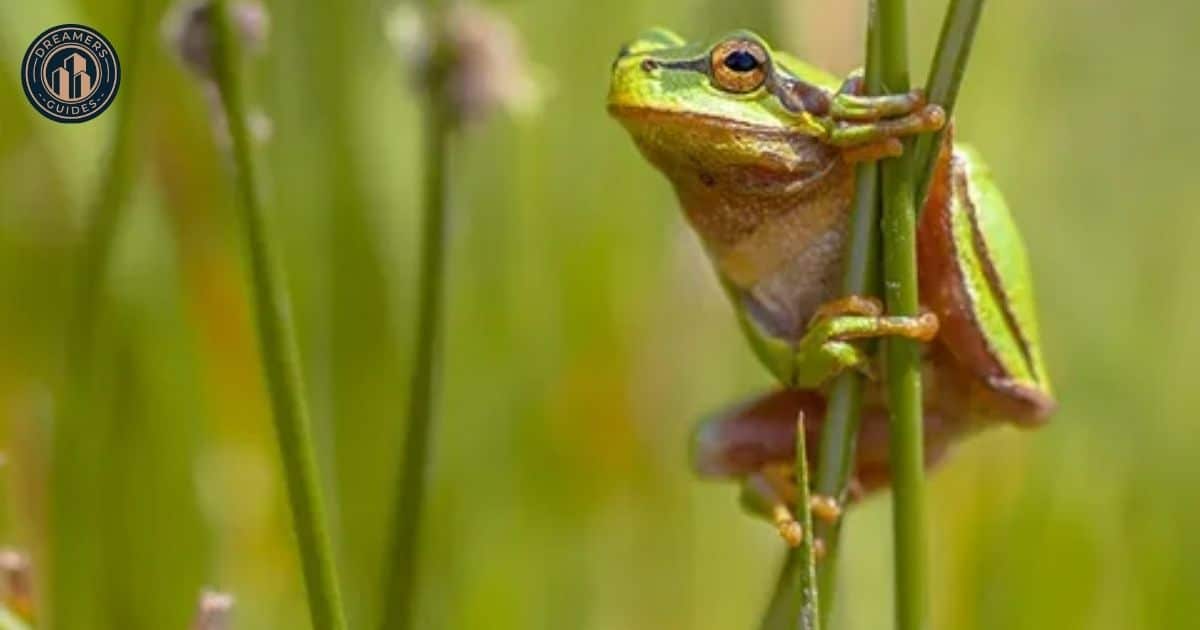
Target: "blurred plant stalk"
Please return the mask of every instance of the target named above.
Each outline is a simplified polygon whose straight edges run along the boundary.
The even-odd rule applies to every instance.
[[[64,346],[66,365],[62,412],[57,419],[53,439],[52,500],[49,616],[57,628],[85,627],[92,622],[94,598],[90,572],[99,564],[95,548],[73,533],[83,523],[95,526],[95,516],[103,511],[101,490],[95,486],[103,465],[97,446],[86,441],[87,410],[91,404],[94,384],[96,330],[101,317],[105,282],[112,256],[113,244],[122,209],[131,191],[137,160],[135,130],[140,66],[146,43],[147,0],[130,2],[126,32],[129,47],[122,51],[126,78],[105,166],[99,179],[101,187],[86,217],[83,238],[75,253],[74,292]],[[90,600],[85,606],[78,603],[83,596]]]
[[[257,171],[250,135],[240,73],[237,36],[230,18],[230,1],[218,0],[212,6],[213,66],[229,131],[239,202],[238,212],[249,260],[250,283],[254,297],[255,317],[266,382],[268,387],[303,571],[313,630],[342,630],[346,627],[317,469],[308,411],[303,395],[299,354],[295,339],[290,303],[257,186]]]
[[[535,113],[540,103],[541,88],[533,76],[516,28],[503,15],[472,3],[457,3],[443,9],[437,0],[427,1],[424,15],[401,6],[388,24],[389,37],[402,58],[409,61],[423,93],[422,115],[424,122],[422,225],[416,340],[403,458],[398,472],[388,573],[384,581],[382,629],[406,630],[414,625],[418,541],[428,465],[430,436],[436,414],[436,385],[441,363],[446,252],[447,197],[449,144],[455,132],[471,123],[480,123],[500,112],[519,115]]]
[[[449,139],[455,119],[447,95],[448,54],[445,43],[443,13],[437,0],[428,0],[427,5],[429,27],[425,29],[428,57],[423,72],[423,156],[422,225],[416,334],[403,458],[396,482],[391,545],[384,584],[382,627],[386,630],[406,630],[413,627],[415,616],[415,597],[419,530],[424,502],[431,428],[433,424],[436,376],[441,364],[442,307],[444,298],[447,160]]]

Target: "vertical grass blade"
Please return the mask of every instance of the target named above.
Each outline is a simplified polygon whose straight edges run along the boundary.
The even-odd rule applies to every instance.
[[[803,528],[803,539],[795,551],[798,557],[796,577],[794,588],[798,593],[800,605],[798,614],[793,625],[798,630],[819,630],[821,625],[820,603],[815,563],[815,539],[810,499],[806,441],[805,419],[802,414],[797,418],[794,473],[797,489],[795,503],[793,509]]]
[[[838,376],[831,388],[817,464],[815,488],[819,494],[844,500],[849,479],[853,466],[862,405],[863,376],[855,371],[848,371]],[[869,295],[877,292],[879,257],[879,171],[877,163],[867,162],[856,166],[855,200],[850,222],[847,262],[842,281],[842,294],[847,295]],[[824,541],[826,554],[819,566],[819,583],[822,600],[821,610],[828,626],[836,592],[837,553],[842,523],[840,518],[836,523],[818,522],[815,534]],[[876,12],[870,11],[868,16],[864,83],[867,94],[878,94],[882,88],[879,34]]]
[[[945,111],[949,121],[954,108],[984,4],[984,0],[952,0],[946,14],[926,85],[925,94],[929,102],[940,105]],[[933,168],[933,162],[947,130],[943,130],[933,134],[920,135],[914,142],[911,159],[915,169],[915,198],[918,214],[921,210]]]
[[[265,378],[269,394],[303,571],[313,630],[344,630],[345,622],[317,471],[309,418],[302,387],[299,352],[296,345],[290,303],[258,190],[256,165],[247,127],[234,28],[229,19],[229,1],[219,0],[214,4],[214,66],[230,135],[239,203],[237,212],[247,251],[251,289],[254,297],[255,317]]]
[[[818,494],[843,499],[852,468],[860,419],[863,377],[855,372],[846,372],[837,378],[831,388],[819,448],[813,487]],[[847,261],[842,282],[842,294],[847,295],[869,295],[876,292],[879,261],[879,188],[878,167],[873,161],[857,165],[855,200],[850,222]],[[815,522],[813,532],[825,545],[825,556],[817,566],[817,584],[819,619],[821,626],[829,626],[836,592],[837,553],[842,520],[835,523]],[[761,625],[762,630],[780,628],[797,604],[797,594],[793,586],[796,572],[806,567],[798,549],[790,551],[784,564],[772,599]],[[868,21],[864,82],[868,94],[879,94],[881,86],[877,13],[871,10]]]
[[[58,628],[83,628],[94,624],[101,611],[101,592],[93,582],[102,561],[93,537],[78,535],[85,528],[97,527],[96,515],[104,509],[101,488],[96,487],[103,456],[91,439],[87,411],[92,401],[96,361],[95,352],[96,328],[101,314],[105,280],[112,256],[112,248],[122,209],[131,190],[137,162],[135,124],[141,80],[139,74],[147,44],[147,0],[130,2],[127,34],[128,48],[122,51],[127,79],[115,112],[117,118],[94,206],[88,210],[83,237],[74,260],[74,291],[65,335],[66,367],[62,411],[57,420],[53,441],[52,500],[49,617]]]
[[[896,601],[896,629],[901,630],[925,630],[928,626],[928,574],[926,555],[927,536],[925,520],[923,418],[919,343],[913,340],[892,337],[884,341],[885,372],[890,415],[889,447],[893,487],[894,574]],[[883,240],[884,292],[888,313],[899,316],[916,316],[919,311],[916,252],[916,219],[910,151],[903,156],[886,160],[881,165],[883,211],[881,225]],[[878,12],[882,61],[882,78],[886,90],[893,93],[907,91],[909,87],[906,0],[876,0],[874,8]]]

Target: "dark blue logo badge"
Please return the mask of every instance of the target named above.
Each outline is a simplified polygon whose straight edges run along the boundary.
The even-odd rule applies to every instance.
[[[93,119],[107,109],[116,96],[121,78],[119,59],[111,43],[94,29],[79,24],[64,24],[47,30],[37,37],[29,47],[22,61],[22,83],[26,96],[34,107],[47,118],[62,123],[79,123]]]

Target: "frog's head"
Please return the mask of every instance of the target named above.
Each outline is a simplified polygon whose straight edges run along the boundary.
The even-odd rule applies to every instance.
[[[625,125],[645,155],[678,185],[686,178],[709,177],[731,169],[790,170],[801,168],[798,163],[811,160],[810,143],[798,147],[797,141],[824,132],[818,118],[828,112],[829,100],[825,91],[798,78],[787,66],[791,59],[772,51],[763,39],[750,31],[735,31],[709,44],[688,42],[666,29],[651,29],[622,47],[613,65],[608,110]]]

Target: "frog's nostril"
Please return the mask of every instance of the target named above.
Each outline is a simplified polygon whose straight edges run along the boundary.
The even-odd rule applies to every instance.
[[[652,59],[647,58],[642,61],[640,65],[644,72],[651,72],[659,67],[659,63]]]

